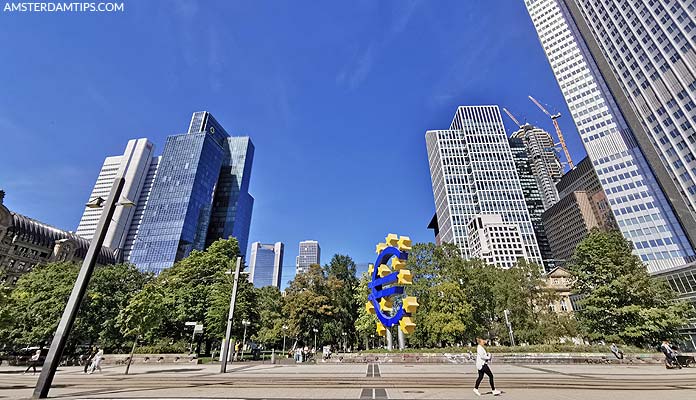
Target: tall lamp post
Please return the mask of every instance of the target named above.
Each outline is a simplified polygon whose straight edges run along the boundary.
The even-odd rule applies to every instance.
[[[286,336],[288,328],[288,326],[284,324],[282,327],[283,331],[283,353],[285,356],[286,340]]]
[[[506,309],[505,308],[504,313],[506,324],[508,327],[509,334],[512,346],[515,346],[515,341],[514,339],[512,327],[509,318],[510,311]]]
[[[65,308],[53,338],[46,358],[43,365],[33,393],[33,398],[47,398],[56,371],[59,365],[68,337],[73,326],[81,303],[83,299],[114,213],[117,205],[130,206],[134,203],[130,201],[119,202],[125,181],[122,170],[113,182],[107,201],[100,197],[91,200],[86,206],[90,208],[97,208],[104,207],[93,237]]]
[[[247,328],[251,323],[250,321],[246,320],[242,320],[242,323],[244,326],[243,338],[241,355],[241,359],[244,360],[244,352],[246,341],[246,332]]]
[[[342,332],[343,340],[343,346],[344,354],[347,350],[347,334],[346,332]]]
[[[314,336],[314,351],[315,355],[317,351],[317,334],[318,330],[317,328],[313,328]]]
[[[236,297],[240,272],[242,258],[238,256],[236,263],[236,268],[234,274],[234,279],[233,288],[230,301],[229,311],[224,345],[222,351],[220,373],[225,373],[227,365],[229,352],[231,345],[230,340],[233,318],[236,300]],[[226,274],[231,274],[231,271],[227,271]]]

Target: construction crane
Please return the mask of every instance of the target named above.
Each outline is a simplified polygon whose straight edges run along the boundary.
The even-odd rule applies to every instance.
[[[561,146],[570,169],[573,169],[574,167],[573,163],[566,144],[562,133],[557,120],[562,115],[559,113],[551,115],[544,106],[531,95],[527,97],[543,112],[552,120],[554,126]]]
[[[521,128],[522,126],[520,123],[514,116],[510,111],[505,108],[503,108],[503,110],[508,116],[517,126]]]

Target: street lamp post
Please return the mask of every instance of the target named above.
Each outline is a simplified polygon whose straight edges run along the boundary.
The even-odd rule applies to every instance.
[[[242,344],[241,359],[244,360],[244,354],[246,335],[246,331],[251,322],[247,320],[242,320],[242,323],[244,326],[243,340]]]
[[[317,328],[313,328],[314,336],[314,352],[316,355],[317,351],[317,334],[318,330]]]
[[[510,314],[509,310],[505,309],[504,312],[504,313],[506,324],[508,327],[509,334],[512,346],[515,346],[515,343],[511,323],[509,320],[509,314]]]
[[[342,332],[343,340],[343,346],[344,354],[347,350],[347,334],[346,332]]]
[[[104,202],[104,208],[77,278],[55,333],[35,387],[32,398],[47,398],[49,391],[69,335],[72,328],[95,266],[116,207],[119,203],[125,180],[121,171],[112,184],[108,199],[97,198],[94,203],[88,203],[88,207],[95,208],[101,207]]]
[[[283,353],[285,356],[286,340],[286,336],[288,328],[287,324],[282,326],[283,332]]]
[[[228,317],[225,340],[221,356],[221,364],[220,373],[225,373],[227,365],[228,359],[229,349],[231,345],[230,340],[233,319],[234,311],[236,300],[238,281],[240,273],[241,263],[242,258],[238,256],[236,263],[236,268],[234,274],[234,279],[233,288],[231,296]]]

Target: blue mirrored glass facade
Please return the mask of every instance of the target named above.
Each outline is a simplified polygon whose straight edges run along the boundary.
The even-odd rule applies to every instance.
[[[233,236],[238,237],[242,254],[246,251],[253,199],[248,193],[249,181],[253,156],[253,145],[248,137],[230,137],[215,119],[208,112],[198,112],[193,115],[188,133],[168,137],[160,163],[158,173],[153,183],[149,199],[143,215],[143,220],[132,250],[130,261],[142,270],[159,273],[187,255],[193,250],[202,250],[217,239]]]

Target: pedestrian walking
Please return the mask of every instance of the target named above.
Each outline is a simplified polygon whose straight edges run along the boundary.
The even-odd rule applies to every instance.
[[[84,359],[84,373],[87,373],[89,368],[91,365],[93,359],[96,355],[98,351],[97,347],[93,346],[92,347],[87,349],[87,352],[83,355]]]
[[[88,373],[91,374],[95,372],[95,370],[99,370],[99,372],[102,372],[101,365],[101,363],[104,357],[104,353],[103,349],[99,349],[97,353],[94,357]]]
[[[676,352],[671,348],[669,340],[664,340],[660,348],[660,349],[666,357],[665,362],[667,368],[674,368],[676,367],[680,369],[682,368],[678,361]]]
[[[494,396],[501,394],[501,391],[495,389],[494,378],[488,364],[492,357],[485,349],[484,345],[487,341],[482,338],[477,338],[477,344],[478,342],[477,351],[476,365],[478,372],[478,377],[475,383],[475,387],[472,391],[478,396],[480,396],[479,387],[484,375],[488,375],[491,389]]]
[[[616,358],[621,360],[624,358],[624,354],[622,350],[618,348],[618,346],[614,343],[612,343],[610,347],[611,352],[614,354]]]
[[[26,374],[29,370],[29,369],[33,368],[33,374],[35,374],[37,370],[36,371],[36,367],[39,363],[40,358],[41,354],[41,350],[39,349],[33,354],[28,363],[27,369],[25,370],[23,374]]]
[[[237,361],[238,359],[239,354],[240,350],[240,342],[238,341],[235,342],[234,350],[234,354],[233,361]]]

